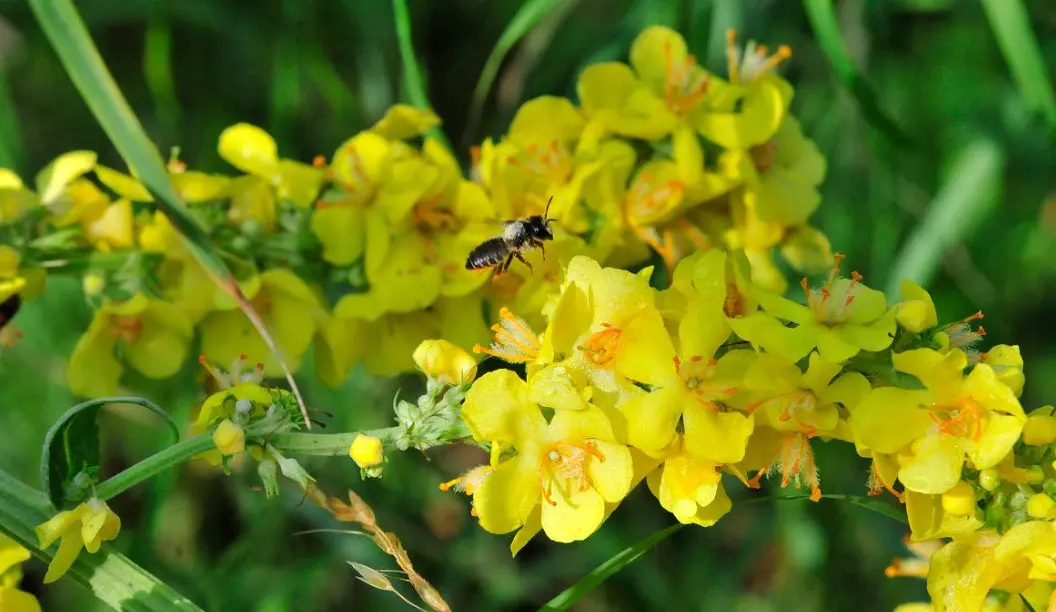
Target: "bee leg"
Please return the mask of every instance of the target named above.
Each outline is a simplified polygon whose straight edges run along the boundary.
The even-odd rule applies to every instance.
[[[522,255],[518,252],[513,252],[512,256],[517,258],[517,259],[528,267],[530,271],[534,272],[532,265],[524,259]],[[508,263],[507,266],[508,268]]]
[[[545,261],[545,244],[540,240],[533,240],[533,246],[537,246],[540,250],[543,261]]]

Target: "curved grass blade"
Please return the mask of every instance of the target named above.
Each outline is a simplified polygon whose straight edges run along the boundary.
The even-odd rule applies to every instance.
[[[113,549],[112,545],[104,544],[96,554],[80,554],[66,575],[89,589],[95,597],[116,610],[143,612],[202,612],[200,607]],[[48,564],[53,558],[58,548],[41,549],[33,528],[49,519],[51,514],[47,497],[44,493],[27,486],[0,469],[0,533],[4,533],[26,548],[37,558]]]
[[[1033,108],[1042,112],[1051,130],[1056,130],[1056,96],[1035,35],[1030,26],[1030,18],[1022,0],[983,0],[981,3],[986,13],[1002,53],[1009,65],[1018,87],[1024,98]]]
[[[666,539],[687,525],[679,523],[656,532],[625,549],[597,567],[573,585],[554,598],[540,609],[540,611],[556,611],[567,610],[581,598],[596,588],[602,583],[613,575],[638,559],[653,547]]]
[[[540,21],[547,15],[559,0],[527,0],[518,10],[502,33],[488,57],[473,91],[467,125],[462,141],[464,145],[470,142],[478,127],[483,107],[503,60],[513,47]]]
[[[418,107],[428,109],[432,108],[427,95],[424,79],[415,54],[414,49],[409,9],[406,0],[393,0],[393,7],[396,32],[403,71],[403,84],[408,98],[411,104]],[[431,136],[443,144],[449,151],[453,150],[450,142],[442,130],[438,127],[434,127],[427,131],[427,135]]]
[[[872,511],[902,523],[908,524],[908,518],[904,511],[898,506],[884,502],[878,498],[845,494],[823,494],[821,499],[827,499],[846,502]],[[773,501],[798,500],[796,501],[810,500],[810,495],[789,495],[757,498],[736,502],[736,505],[756,504]]]
[[[306,428],[312,428],[301,394],[289,368],[263,321],[241,291],[234,277],[213,245],[206,231],[190,213],[173,186],[161,156],[146,134],[112,77],[71,0],[30,0],[31,8],[74,84],[108,136],[129,167],[154,197],[157,206],[182,235],[195,257],[209,273],[214,282],[238,304],[275,355],[300,406]]]
[[[867,120],[893,142],[907,149],[913,149],[919,146],[915,139],[910,136],[885,113],[880,106],[876,93],[856,68],[847,52],[834,10],[832,0],[803,0],[806,13],[816,36],[818,43],[827,57],[840,83],[854,96]]]
[[[887,290],[891,296],[897,293],[899,284],[905,277],[926,287],[949,251],[972,232],[983,215],[999,201],[1005,162],[1005,154],[998,144],[984,137],[979,137],[957,150],[949,162],[948,171],[938,193],[930,204],[921,222],[915,227],[892,265]]]

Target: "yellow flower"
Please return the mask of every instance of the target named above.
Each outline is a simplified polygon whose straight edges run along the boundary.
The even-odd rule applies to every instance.
[[[911,332],[920,333],[938,325],[937,315],[933,301],[929,293],[913,281],[904,278],[899,285],[903,301],[896,305],[896,319],[901,326]]]
[[[0,303],[4,302],[14,295],[22,293],[27,284],[26,278],[20,274],[21,255],[12,247],[5,245],[0,245]]]
[[[123,369],[118,353],[132,367],[149,378],[161,379],[173,376],[184,363],[193,334],[192,325],[178,308],[167,302],[136,294],[132,299],[121,303],[106,302],[97,310],[87,331],[81,336],[70,358],[66,373],[68,385],[75,394],[90,397],[100,397],[114,394]]]
[[[419,108],[403,104],[395,104],[388,109],[382,119],[377,122],[370,130],[372,132],[390,140],[403,140],[417,136],[440,124],[440,119],[432,110]]]
[[[535,509],[541,504],[540,520],[542,529],[550,539],[559,542],[583,540],[598,529],[606,516],[606,503],[620,502],[630,490],[635,473],[629,448],[615,442],[611,424],[599,408],[577,411],[557,411],[548,424],[538,406],[528,400],[527,385],[511,371],[499,370],[487,374],[476,381],[467,394],[462,413],[476,440],[492,442],[493,471],[473,493],[473,503],[482,527],[493,533],[506,533],[524,526]],[[511,446],[517,451],[514,456],[502,459],[503,451]]]
[[[837,256],[837,261],[824,286],[814,290],[809,289],[806,278],[801,282],[808,304],[803,305],[765,291],[758,291],[756,297],[764,310],[744,317],[730,319],[730,324],[739,337],[791,361],[798,361],[816,347],[822,358],[829,362],[839,363],[853,357],[861,350],[880,351],[890,346],[895,329],[894,317],[888,314],[884,293],[862,285],[860,275],[852,273],[852,279],[838,278],[839,266],[842,256]],[[794,322],[796,327],[786,327],[782,321]]]
[[[755,357],[754,352],[733,350],[716,360],[714,355],[731,334],[723,313],[725,298],[725,255],[713,250],[702,257],[684,260],[678,271],[694,268],[694,281],[698,294],[689,299],[677,327],[679,350],[677,355],[662,324],[642,337],[632,336],[632,340],[652,345],[652,354],[647,356],[656,362],[646,365],[638,359],[628,360],[628,376],[660,388],[634,397],[619,406],[628,423],[628,443],[647,452],[659,451],[671,441],[680,418],[684,424],[686,450],[697,457],[716,463],[735,463],[743,458],[745,446],[754,426],[754,418],[731,408],[730,401],[742,385],[744,374]]]
[[[244,123],[240,123],[224,129],[219,138],[218,149],[220,156],[232,165],[272,188],[279,199],[291,201],[297,206],[309,207],[315,200],[324,177],[321,170],[306,164],[278,157],[277,146],[273,138],[258,127]]]
[[[932,556],[928,578],[928,591],[936,612],[967,612],[981,609],[991,588],[1017,594],[1030,590],[1036,581],[1056,582],[1056,523],[1044,521],[1029,521],[1013,527],[1000,536],[991,531],[978,532],[950,542]]]
[[[11,170],[4,168],[0,168],[0,225],[12,223],[20,219],[35,206],[39,204],[38,196],[25,187],[21,179]]]
[[[980,356],[981,361],[987,364],[993,369],[999,380],[1009,387],[1017,397],[1021,396],[1025,382],[1025,378],[1023,370],[1024,365],[1018,345],[996,345]]]
[[[80,150],[67,153],[59,156],[37,174],[35,183],[41,204],[47,208],[52,215],[58,218],[57,223],[63,226],[62,219],[76,220],[76,211],[85,204],[82,193],[78,193],[78,189],[71,189],[79,183],[83,186],[91,182],[77,180],[93,169],[98,156],[93,152]],[[105,198],[97,188],[94,192]]]
[[[110,204],[96,214],[91,215],[81,219],[85,234],[90,243],[99,251],[108,252],[114,249],[124,249],[134,246],[134,233],[131,202],[123,199]]]
[[[0,533],[0,609],[9,612],[41,612],[41,607],[35,597],[29,593],[22,591],[18,587],[22,577],[21,563],[29,560],[31,556],[30,551],[5,535]]]
[[[1020,436],[1026,418],[1018,401],[1010,389],[998,380],[992,368],[985,364],[977,364],[966,378],[963,374],[967,361],[964,352],[957,350],[945,354],[929,349],[918,349],[892,355],[894,366],[899,371],[913,375],[925,385],[925,390],[911,390],[889,387],[875,389],[852,411],[856,438],[863,446],[882,453],[900,453],[901,468],[898,477],[908,490],[935,495],[945,493],[959,482],[966,454],[976,469],[981,470],[997,466],[1006,456]]]
[[[44,579],[45,584],[52,583],[64,575],[84,548],[91,554],[97,553],[103,542],[115,539],[120,531],[121,523],[120,518],[102,501],[94,498],[70,510],[61,512],[34,529],[42,549],[50,547],[55,541],[61,539],[59,547],[49,566]]]
[[[962,482],[964,489],[959,484],[943,495],[931,495],[919,493],[908,489],[903,494],[913,542],[920,542],[942,538],[953,537],[971,533],[982,527],[981,512],[976,512],[976,500],[969,484]]]
[[[416,348],[412,356],[417,366],[429,377],[445,384],[460,384],[472,381],[476,377],[477,364],[475,359],[463,349],[446,340],[425,340]]]
[[[222,454],[227,456],[236,455],[245,450],[245,430],[241,426],[236,424],[229,419],[225,419],[219,423],[214,431],[212,438],[214,444],[217,450]]]
[[[259,284],[245,293],[272,334],[284,359],[293,372],[297,370],[317,331],[325,326],[328,317],[318,296],[298,276],[285,269],[271,269],[259,275]],[[265,374],[269,376],[282,375],[282,370],[256,329],[241,311],[235,308],[211,311],[199,324],[202,335],[202,352],[211,362],[228,363],[244,353],[251,361],[263,363]]]
[[[358,434],[350,445],[349,454],[358,467],[364,469],[381,464],[384,458],[384,447],[382,441],[377,437],[368,435]]]
[[[1031,412],[1023,426],[1022,439],[1025,444],[1033,446],[1046,446],[1056,441],[1056,419],[1053,406],[1044,406]]]
[[[171,163],[169,169],[171,182],[177,193],[187,204],[196,204],[219,199],[229,195],[229,187],[233,187],[233,181],[226,176],[212,175],[194,171],[187,171],[178,166],[174,167]],[[153,202],[154,198],[142,183],[131,176],[98,163],[93,169],[99,181],[120,197],[135,202]]]
[[[683,524],[691,523],[707,527],[713,525],[732,508],[732,503],[723,486],[718,464],[698,459],[684,449],[681,436],[678,436],[665,456],[662,468],[650,473],[647,480],[648,486],[663,507],[674,515]]]

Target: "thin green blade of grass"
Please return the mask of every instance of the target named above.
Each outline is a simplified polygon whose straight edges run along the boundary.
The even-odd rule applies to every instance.
[[[71,79],[95,117],[131,170],[154,196],[156,204],[184,238],[195,257],[206,269],[216,284],[236,301],[275,355],[300,406],[306,427],[312,427],[300,391],[286,362],[262,319],[243,294],[219,252],[214,248],[206,231],[190,213],[173,186],[161,156],[147,135],[115,82],[98,51],[82,19],[71,0],[30,0],[31,8]]]
[[[993,141],[984,137],[978,137],[956,152],[950,158],[945,179],[922,219],[909,236],[891,268],[887,289],[888,295],[896,295],[901,279],[910,279],[924,286],[928,285],[948,252],[972,233],[980,220],[998,201],[1005,164],[1005,152]]]
[[[0,168],[7,168],[21,174],[25,157],[25,151],[18,119],[18,115],[8,82],[7,74],[0,67]]]
[[[520,7],[502,33],[488,57],[482,70],[472,94],[471,105],[463,140],[463,144],[469,144],[478,128],[484,104],[491,89],[503,60],[513,47],[525,37],[551,10],[557,4],[557,0],[529,0]]]
[[[917,147],[918,143],[881,109],[877,94],[855,66],[847,52],[846,47],[836,16],[832,0],[803,0],[806,13],[819,45],[827,58],[839,82],[854,97],[868,122],[892,141],[903,148],[912,149]]]
[[[414,51],[410,14],[406,0],[393,0],[393,7],[396,33],[403,71],[403,85],[407,96],[411,104],[420,108],[432,109],[426,90],[424,79]],[[434,137],[449,150],[453,150],[450,142],[444,132],[438,127],[433,127],[426,134]]]
[[[573,585],[561,593],[541,608],[539,612],[548,611],[558,611],[567,610],[580,599],[602,584],[607,579],[635,561],[655,546],[687,525],[681,524],[675,524],[654,533],[620,552],[597,567]]]
[[[1029,15],[1026,8],[1021,0],[983,0],[982,4],[1000,48],[1011,70],[1018,87],[1025,100],[1036,110],[1042,112],[1051,130],[1056,130],[1056,96],[1040,50],[1038,40],[1031,28]]]
[[[200,608],[187,598],[119,553],[110,545],[104,544],[96,554],[81,553],[65,575],[88,588],[94,596],[114,609],[142,612],[202,612]],[[56,545],[48,549],[41,549],[33,528],[50,518],[50,506],[46,494],[24,484],[0,469],[0,532],[7,535],[30,551],[33,556],[46,563],[50,563],[57,551]]]

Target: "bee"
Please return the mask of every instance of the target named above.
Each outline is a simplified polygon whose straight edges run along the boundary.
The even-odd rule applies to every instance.
[[[503,235],[486,240],[471,251],[464,266],[468,271],[493,267],[492,276],[504,274],[515,258],[532,270],[532,265],[524,259],[522,253],[532,248],[539,247],[545,260],[545,250],[544,241],[552,241],[554,237],[549,225],[554,222],[548,218],[548,213],[553,196],[550,196],[543,216],[534,215],[524,219],[505,221]]]
[[[21,299],[18,293],[9,297],[0,304],[0,331],[2,331],[18,312],[21,306]]]

